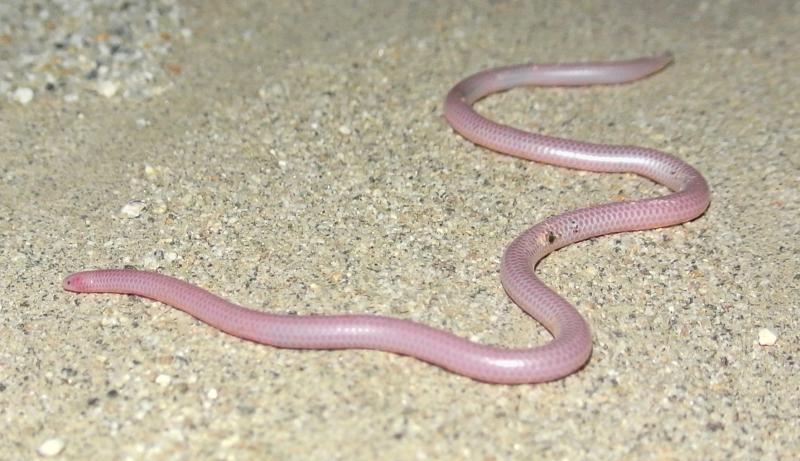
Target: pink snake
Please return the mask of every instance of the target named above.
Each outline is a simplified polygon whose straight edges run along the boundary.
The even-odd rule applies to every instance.
[[[635,201],[601,204],[551,217],[535,225],[513,241],[505,251],[500,270],[502,283],[512,301],[547,328],[554,340],[542,346],[524,349],[510,349],[478,344],[444,331],[406,320],[369,315],[300,316],[270,314],[241,307],[186,282],[155,273],[132,270],[100,270],[75,273],[64,279],[63,287],[70,291],[132,294],[152,299],[177,308],[222,331],[241,338],[277,347],[303,349],[375,349],[414,357],[479,381],[508,384],[544,382],[564,377],[578,370],[588,361],[592,351],[591,333],[586,321],[567,301],[543,284],[534,273],[535,265],[549,253],[575,242],[607,234],[664,227],[686,222],[703,214],[711,200],[707,182],[698,171],[678,158],[656,150],[641,147],[592,144],[534,134],[492,122],[473,111],[472,104],[487,95],[522,85],[573,86],[630,82],[659,71],[671,62],[670,55],[625,61],[515,66],[482,71],[461,81],[447,95],[444,106],[445,117],[455,130],[471,141],[495,151],[549,164],[590,171],[636,173],[672,189],[669,195]]]

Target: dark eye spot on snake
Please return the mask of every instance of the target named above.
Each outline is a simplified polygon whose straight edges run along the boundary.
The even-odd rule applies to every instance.
[[[554,233],[550,232],[547,235],[547,239],[548,243],[554,243],[557,238],[557,237]]]

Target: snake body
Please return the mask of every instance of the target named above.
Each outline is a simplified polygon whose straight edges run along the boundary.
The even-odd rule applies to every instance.
[[[534,348],[512,349],[479,344],[444,331],[406,320],[370,315],[297,316],[271,314],[242,307],[186,282],[156,273],[133,270],[95,270],[71,274],[64,281],[64,288],[70,291],[132,294],[152,299],[182,310],[208,324],[234,336],[277,347],[303,349],[374,349],[411,356],[479,381],[508,384],[544,382],[562,378],[581,368],[590,357],[592,348],[591,334],[587,323],[572,305],[541,282],[534,273],[535,264],[550,253],[572,243],[601,235],[669,226],[689,221],[701,215],[710,203],[710,193],[706,181],[696,169],[674,156],[650,148],[585,143],[531,133],[490,121],[476,112],[471,106],[478,100],[490,94],[524,85],[547,86],[571,86],[624,83],[637,80],[660,70],[670,63],[670,55],[624,61],[514,66],[483,71],[462,80],[446,96],[443,115],[455,130],[471,141],[495,151],[539,162],[581,170],[636,173],[665,186],[673,192],[668,195],[635,201],[601,204],[551,217],[535,225],[514,240],[505,250],[500,269],[502,285],[513,301],[545,327],[554,336],[551,342]]]

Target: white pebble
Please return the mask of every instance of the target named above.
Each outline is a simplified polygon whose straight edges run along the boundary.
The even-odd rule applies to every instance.
[[[131,218],[135,218],[140,216],[142,211],[146,206],[145,202],[135,200],[129,202],[122,207],[121,212],[122,214]]]
[[[144,172],[147,177],[151,179],[157,176],[158,174],[156,169],[152,166],[148,164],[145,164]]]
[[[27,87],[18,87],[14,92],[13,96],[16,101],[23,105],[26,105],[32,101],[34,96],[34,93],[32,89]]]
[[[224,439],[220,442],[220,446],[223,448],[230,448],[240,443],[241,439],[240,435],[236,434],[234,434]]]
[[[115,95],[119,88],[119,84],[115,82],[111,81],[101,81],[97,83],[96,90],[99,94],[105,97],[109,98]]]
[[[158,385],[166,387],[171,383],[171,378],[169,375],[163,374],[159,374],[161,375],[158,375],[155,381]]]
[[[158,259],[153,255],[148,255],[143,258],[143,265],[145,269],[153,271],[158,269],[160,267],[160,263]]]
[[[214,388],[212,388],[207,391],[207,398],[211,400],[213,400],[217,399],[218,395],[218,391]]]
[[[111,327],[118,326],[120,323],[119,318],[116,317],[102,316],[100,322],[101,320],[101,326],[105,328],[107,327]]]
[[[338,130],[342,135],[346,135],[346,136],[351,134],[351,129],[347,126],[343,125],[341,126],[340,126]]]
[[[58,455],[64,449],[65,445],[65,441],[59,438],[51,438],[42,443],[38,448],[37,451],[40,455],[46,457],[50,457]]]
[[[164,203],[162,199],[157,199],[154,203],[152,209],[153,212],[157,214],[163,214],[167,211],[167,207],[165,201]]]
[[[777,340],[777,336],[774,332],[767,328],[761,328],[758,333],[758,343],[763,346],[770,346],[775,344]]]

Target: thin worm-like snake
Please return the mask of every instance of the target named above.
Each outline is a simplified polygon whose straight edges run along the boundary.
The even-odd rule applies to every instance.
[[[674,156],[655,150],[641,147],[592,144],[534,134],[492,122],[473,111],[472,104],[487,95],[522,85],[573,86],[630,82],[659,71],[671,62],[670,55],[625,61],[515,66],[482,71],[461,81],[447,94],[443,114],[455,130],[471,141],[495,151],[549,164],[590,171],[636,173],[672,189],[669,195],[635,201],[601,204],[551,217],[535,225],[513,241],[505,251],[500,268],[502,285],[515,303],[544,326],[554,338],[543,346],[524,349],[510,349],[478,344],[444,331],[406,320],[366,315],[304,316],[268,314],[242,307],[178,279],[154,273],[132,270],[103,270],[80,272],[67,276],[62,286],[70,291],[132,294],[152,299],[182,310],[208,324],[234,336],[277,347],[303,349],[373,349],[411,356],[480,381],[509,384],[544,382],[564,377],[580,369],[591,355],[592,346],[590,328],[573,306],[542,283],[533,272],[536,264],[548,254],[571,243],[606,234],[663,227],[689,221],[703,214],[710,201],[709,187],[697,170]]]

